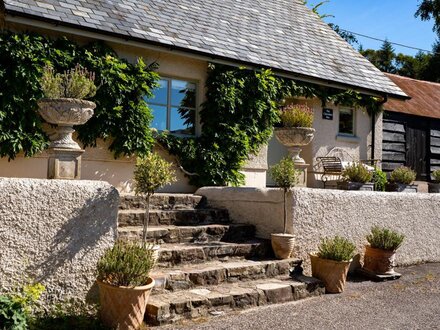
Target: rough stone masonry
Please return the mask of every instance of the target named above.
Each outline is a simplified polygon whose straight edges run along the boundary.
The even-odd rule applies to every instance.
[[[96,181],[78,181],[0,178],[0,292],[14,288],[30,280],[39,281],[47,287],[43,299],[46,304],[65,301],[72,298],[84,301],[96,299],[95,274],[97,260],[106,248],[111,247],[115,242],[117,231],[117,215],[119,195],[116,189],[106,182]]]

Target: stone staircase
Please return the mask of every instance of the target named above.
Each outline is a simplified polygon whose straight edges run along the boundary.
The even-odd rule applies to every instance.
[[[291,301],[322,294],[325,290],[319,281],[298,274],[295,280],[289,275],[294,266],[300,268],[301,261],[296,259],[274,260],[269,241],[255,238],[255,229],[253,225],[231,223],[227,210],[210,208],[202,197],[188,194],[155,194],[151,200],[150,223],[148,234],[148,241],[160,244],[158,264],[151,276],[157,281],[147,306],[146,321],[152,325],[161,325],[176,322],[180,320],[219,315],[230,311],[276,303]],[[122,194],[119,213],[119,239],[140,240],[142,236],[142,223],[145,212],[145,201],[142,197]]]

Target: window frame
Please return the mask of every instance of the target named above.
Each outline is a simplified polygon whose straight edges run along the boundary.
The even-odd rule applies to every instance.
[[[166,100],[167,104],[160,103],[158,102],[154,102],[154,99],[147,102],[148,105],[166,107],[166,130],[172,134],[177,136],[188,137],[193,137],[197,135],[198,110],[198,81],[190,79],[175,77],[165,76],[161,76],[159,81],[164,80],[167,82],[167,98]],[[172,105],[172,84],[173,80],[176,81],[183,81],[187,83],[191,83],[195,85],[195,108],[187,107],[183,107],[195,112],[194,121],[194,129],[193,127],[194,133],[192,134],[187,134],[175,133],[171,132],[171,113],[172,109],[177,107]]]
[[[356,137],[356,109],[348,107],[340,107],[338,113],[338,136],[351,137]],[[341,110],[350,110],[352,113],[352,121],[353,133],[351,133],[341,132]]]

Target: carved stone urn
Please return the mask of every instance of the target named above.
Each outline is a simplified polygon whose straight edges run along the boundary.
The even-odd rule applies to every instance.
[[[81,156],[84,151],[72,137],[74,132],[73,125],[81,125],[87,122],[93,115],[96,104],[90,101],[80,99],[64,98],[52,99],[46,98],[38,101],[39,112],[46,122],[56,125],[54,133],[49,136],[51,143],[48,150],[49,157],[48,170],[48,178],[53,179],[80,179],[81,160]]]
[[[274,129],[275,135],[278,141],[286,147],[295,164],[295,168],[300,171],[300,174],[297,186],[307,186],[307,169],[308,165],[303,158],[300,157],[301,147],[308,145],[314,138],[315,128],[299,127],[279,127]]]
[[[301,151],[301,147],[308,145],[314,138],[315,128],[297,127],[299,128],[291,127],[282,127],[280,128],[275,128],[275,135],[279,142],[288,148],[295,163],[305,164],[304,159],[299,156]]]

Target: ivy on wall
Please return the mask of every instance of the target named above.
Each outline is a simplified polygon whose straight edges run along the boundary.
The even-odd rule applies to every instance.
[[[238,185],[243,184],[244,176],[240,171],[251,153],[257,153],[262,146],[267,143],[272,135],[273,128],[278,122],[277,109],[285,97],[293,97],[320,98],[323,104],[332,103],[355,107],[365,107],[369,113],[380,111],[380,99],[366,96],[352,90],[344,91],[327,88],[277,77],[269,70],[250,70],[215,64],[210,64],[206,86],[206,101],[202,106],[200,114],[200,122],[202,126],[202,133],[200,137],[192,138],[183,138],[164,133],[158,136],[158,141],[172,154],[177,156],[182,167],[193,174],[189,175],[190,183],[196,186],[219,185]]]
[[[82,46],[65,38],[53,40],[36,34],[16,33],[5,31],[0,34],[0,157],[8,157],[12,159],[22,152],[27,156],[31,156],[47,147],[48,139],[42,128],[42,121],[36,110],[36,101],[43,96],[39,83],[43,67],[49,63],[59,72],[72,68],[78,63],[96,73],[96,84],[100,86],[96,95],[91,100],[97,104],[94,116],[84,125],[77,127],[78,137],[84,147],[96,145],[97,138],[111,138],[110,149],[116,157],[122,155],[145,154],[150,151],[154,142],[150,128],[152,117],[151,112],[143,99],[144,95],[150,96],[160,76],[155,72],[156,64],[148,65],[141,60],[133,65],[119,58],[113,50],[101,43],[93,43]]]
[[[150,126],[152,118],[151,111],[143,100],[144,96],[150,97],[159,79],[156,64],[146,65],[141,59],[134,65],[118,57],[112,49],[100,43],[81,45],[64,38],[54,40],[35,34],[19,34],[5,31],[0,34],[0,157],[14,158],[21,151],[28,157],[47,148],[48,140],[42,128],[42,121],[36,110],[36,101],[42,97],[39,81],[44,66],[49,63],[58,71],[70,69],[78,63],[96,73],[96,82],[99,87],[97,94],[92,100],[97,104],[95,115],[84,125],[76,127],[79,139],[85,147],[95,145],[98,138],[111,140],[109,148],[116,156],[149,153],[155,141]],[[202,106],[200,114],[202,133],[199,137],[185,138],[163,133],[156,136],[158,142],[179,159],[180,164],[187,172],[191,172],[190,181],[194,186],[217,185],[241,185],[245,179],[240,171],[250,154],[258,152],[262,145],[267,143],[278,120],[277,108],[285,97],[321,98],[323,105],[329,102],[356,107],[365,107],[370,114],[380,111],[380,99],[358,93],[350,90],[344,91],[327,88],[277,77],[269,70],[252,70],[210,63],[206,88],[206,101]]]

